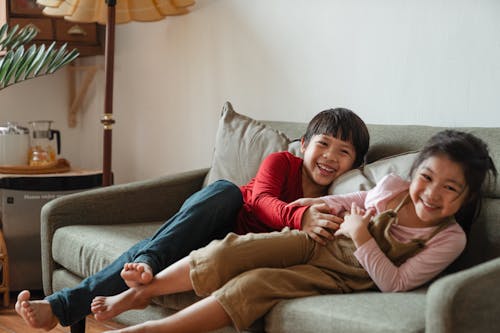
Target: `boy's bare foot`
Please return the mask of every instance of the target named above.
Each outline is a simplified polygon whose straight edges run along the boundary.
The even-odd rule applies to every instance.
[[[37,301],[30,301],[30,291],[24,290],[19,293],[15,307],[16,312],[20,315],[29,326],[33,328],[39,328],[48,331],[54,328],[58,324],[58,320],[54,315],[51,307],[48,301],[43,300]]]
[[[141,285],[149,284],[153,278],[153,273],[151,267],[144,263],[126,263],[120,274],[122,278],[130,289]]]
[[[98,296],[94,298],[91,304],[91,310],[96,320],[103,321],[110,319],[125,311],[133,309],[144,309],[150,302],[152,298],[141,296],[140,292],[135,288],[131,288],[117,295],[108,297]]]

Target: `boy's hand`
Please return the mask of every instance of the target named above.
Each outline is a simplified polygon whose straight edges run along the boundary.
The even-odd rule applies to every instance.
[[[344,223],[341,224],[339,229],[335,232],[335,236],[342,235],[352,239],[357,247],[361,246],[363,244],[371,238],[371,235],[368,230],[368,225],[374,212],[375,211],[371,208],[365,211],[359,207],[354,203],[352,203],[351,212],[344,216]]]
[[[330,240],[334,238],[333,233],[339,229],[339,225],[344,221],[341,218],[330,213],[330,208],[324,203],[319,204],[314,204],[305,211],[302,217],[302,230],[306,232],[311,238],[322,245],[326,245],[326,240]]]
[[[310,206],[314,204],[320,204],[325,202],[322,199],[318,198],[301,198],[287,204],[287,206]]]

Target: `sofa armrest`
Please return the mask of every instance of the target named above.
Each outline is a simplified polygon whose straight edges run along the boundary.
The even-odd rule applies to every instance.
[[[71,225],[100,225],[121,224],[167,220],[171,216],[177,212],[185,200],[192,194],[201,189],[208,169],[201,169],[162,177],[149,180],[110,186],[66,195],[51,201],[42,207],[41,216],[41,251],[42,277],[45,295],[52,293],[52,275],[56,265],[52,258],[52,238],[58,228]]]
[[[498,315],[500,311],[500,305],[498,301],[500,297],[500,258],[496,258],[463,271],[448,275],[438,280],[431,285],[427,294],[426,315],[426,333],[492,332],[498,329]]]

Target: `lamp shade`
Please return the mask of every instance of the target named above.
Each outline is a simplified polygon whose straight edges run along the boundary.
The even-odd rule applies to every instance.
[[[188,7],[196,3],[192,0],[116,0],[116,23],[126,23],[132,21],[157,21],[172,15],[182,15],[188,13]],[[37,0],[37,4],[44,6],[43,13],[49,16],[62,17],[66,20],[74,22],[87,22],[85,23],[96,22],[102,24],[106,24],[108,7],[104,0]]]

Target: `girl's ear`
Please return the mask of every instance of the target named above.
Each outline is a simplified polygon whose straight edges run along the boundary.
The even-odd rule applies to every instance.
[[[303,136],[301,139],[301,146],[300,150],[303,155],[307,147],[307,142],[306,144],[305,140]]]
[[[463,204],[461,205],[467,204],[471,204],[469,203],[475,202],[477,201],[479,197],[479,193],[475,192],[477,193],[466,193],[466,197]]]

